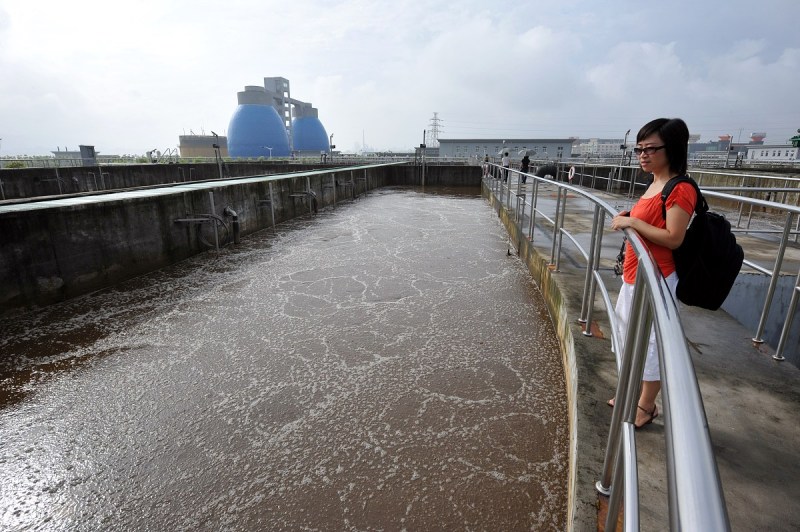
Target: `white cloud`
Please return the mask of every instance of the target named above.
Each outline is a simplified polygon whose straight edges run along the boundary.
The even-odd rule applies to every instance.
[[[236,106],[236,92],[271,75],[291,79],[293,97],[313,103],[338,146],[348,149],[360,144],[363,130],[367,143],[377,148],[404,149],[418,144],[433,112],[439,112],[446,136],[618,136],[658,115],[685,117],[691,129],[708,137],[749,128],[767,130],[769,140],[782,140],[800,126],[800,111],[794,103],[800,60],[793,22],[800,16],[800,3],[778,0],[755,8],[741,0],[731,0],[724,9],[682,0],[664,6],[621,1],[600,4],[583,0],[515,2],[466,0],[457,4],[441,0],[381,2],[363,0],[235,1],[186,0],[125,2],[33,0],[0,3],[0,135],[3,153],[45,153],[61,145],[94,144],[103,153],[123,153],[175,146],[185,130],[225,131]]]

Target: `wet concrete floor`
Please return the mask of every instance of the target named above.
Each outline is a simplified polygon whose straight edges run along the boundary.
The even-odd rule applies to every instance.
[[[0,530],[279,530],[565,529],[569,440],[564,375],[557,340],[543,300],[517,256],[507,256],[507,237],[495,214],[475,191],[383,189],[349,204],[248,237],[239,247],[206,254],[113,288],[40,310],[0,319]]]

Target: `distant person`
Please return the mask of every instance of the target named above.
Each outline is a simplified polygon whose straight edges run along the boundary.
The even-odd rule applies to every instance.
[[[508,179],[508,173],[510,165],[509,153],[505,151],[501,160],[501,164],[503,168],[502,182],[506,182]]]
[[[488,154],[485,154],[483,162],[483,176],[484,178],[488,177],[489,173],[489,158]]]
[[[621,212],[611,220],[611,226],[615,231],[631,227],[642,237],[664,278],[674,300],[678,280],[672,251],[681,245],[697,200],[696,191],[690,183],[679,183],[664,203],[661,198],[661,191],[671,177],[686,175],[689,129],[683,120],[661,118],[652,121],[643,126],[637,135],[635,151],[643,172],[653,174],[653,181],[629,212]],[[659,414],[655,401],[661,388],[659,360],[654,330],[651,328],[643,376],[642,390],[639,398],[635,426],[637,430],[651,423]],[[619,293],[615,309],[620,337],[624,342],[626,338],[639,259],[628,242],[624,256],[623,271],[623,283]],[[614,407],[614,400],[609,400],[608,404]]]
[[[522,159],[520,169],[522,173],[521,178],[523,184],[526,184],[527,174],[529,171],[530,159],[527,152]]]

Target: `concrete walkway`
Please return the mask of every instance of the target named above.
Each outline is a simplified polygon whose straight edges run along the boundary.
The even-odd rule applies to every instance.
[[[778,362],[772,359],[773,350],[764,344],[755,347],[751,339],[754,333],[722,311],[713,312],[681,305],[682,320],[700,386],[723,488],[732,530],[800,530],[800,418],[800,370],[788,362]],[[576,320],[580,313],[585,261],[565,238],[560,271],[550,274],[543,292],[556,322],[559,313],[566,314],[573,339],[577,377],[577,472],[575,530],[596,530],[604,524],[596,519],[601,500],[593,485],[600,477],[612,410],[605,402],[614,395],[617,377],[603,304],[598,292],[593,327],[596,336],[586,337]],[[639,455],[641,530],[665,530],[669,527],[663,417],[659,417],[653,423],[637,433],[637,450]],[[573,202],[568,210],[565,224],[587,249],[592,220],[591,208],[576,208]],[[551,252],[550,225],[545,223],[535,229],[533,247],[537,260],[549,262]],[[607,286],[617,288],[621,282],[608,271]],[[626,202],[624,198],[602,194],[613,205]],[[609,268],[614,263],[610,248],[602,254]],[[797,250],[792,250],[789,265],[796,272]],[[743,242],[746,251],[758,241]]]

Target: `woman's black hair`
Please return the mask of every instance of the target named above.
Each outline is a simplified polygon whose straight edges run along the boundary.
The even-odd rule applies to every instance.
[[[660,118],[651,121],[643,126],[639,131],[636,138],[637,144],[653,134],[658,134],[662,141],[665,147],[665,151],[669,164],[670,170],[678,175],[683,175],[687,173],[687,168],[689,132],[688,127],[682,119],[676,118],[670,119],[664,118]]]

